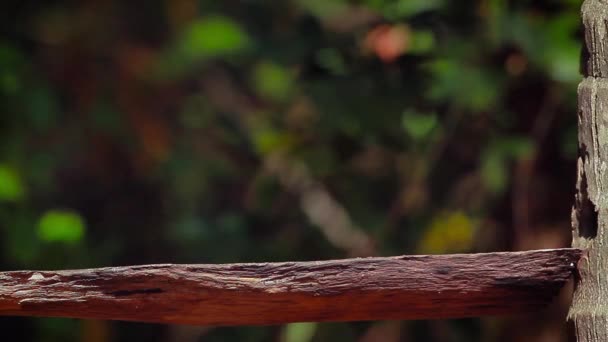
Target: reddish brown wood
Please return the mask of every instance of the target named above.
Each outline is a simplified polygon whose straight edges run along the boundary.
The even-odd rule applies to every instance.
[[[330,261],[210,265],[149,265],[65,271],[20,271],[0,273],[0,315],[73,317],[186,324],[217,325],[257,325],[304,321],[339,321],[401,319],[430,319],[512,314],[537,310],[546,305],[571,276],[581,254],[576,248],[521,252],[425,256],[407,256],[351,259]]]

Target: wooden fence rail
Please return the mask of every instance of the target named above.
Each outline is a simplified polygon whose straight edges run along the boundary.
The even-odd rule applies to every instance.
[[[335,321],[450,318],[527,313],[544,307],[573,274],[582,252],[577,249],[554,249],[547,250],[477,254],[404,256],[349,259],[328,261],[213,265],[149,265],[63,271],[26,271],[0,272],[0,315],[71,317],[201,325],[259,325],[306,321]]]

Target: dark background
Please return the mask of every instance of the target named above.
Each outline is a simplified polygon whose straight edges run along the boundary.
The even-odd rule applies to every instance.
[[[85,1],[4,1],[0,13],[0,269],[62,269],[152,263],[207,263],[330,259],[357,256],[521,250],[567,246],[570,242],[570,208],[573,197],[576,151],[576,89],[581,42],[578,1],[308,0],[273,1],[251,0]],[[58,319],[0,318],[2,335],[16,341],[503,341],[567,341],[565,320],[569,297],[567,291],[549,310],[522,318],[443,321],[299,324],[272,327],[208,328]]]

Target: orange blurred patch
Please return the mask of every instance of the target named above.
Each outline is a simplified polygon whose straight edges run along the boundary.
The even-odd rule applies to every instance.
[[[382,24],[371,30],[366,36],[364,40],[364,46],[366,49],[371,51],[376,55],[384,62],[392,62],[407,51],[410,42],[411,34],[408,26],[400,24],[401,25],[394,25]]]

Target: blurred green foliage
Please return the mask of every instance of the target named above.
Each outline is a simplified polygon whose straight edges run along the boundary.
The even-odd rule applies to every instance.
[[[25,196],[25,191],[23,183],[18,172],[8,166],[0,165],[0,200],[5,201],[16,201],[21,199]]]
[[[0,98],[3,104],[0,119],[0,264],[3,270],[89,267],[164,262],[200,263],[328,259],[355,256],[489,251],[554,247],[569,244],[569,217],[576,153],[576,89],[581,41],[578,1],[564,0],[520,1],[367,0],[213,1],[209,0],[41,2],[9,0],[0,14]],[[479,320],[397,323],[290,324],[283,327],[192,329],[160,326],[51,319],[0,319],[0,326],[17,340],[54,341],[204,340],[209,341],[421,341],[519,340],[541,335],[554,341],[566,340],[561,317],[546,315],[513,330],[508,324]]]
[[[413,139],[418,140],[423,138],[430,134],[431,132],[438,124],[436,115],[433,114],[429,115],[419,114],[415,113],[405,112],[402,120],[404,128],[408,135],[410,135]]]
[[[58,210],[48,210],[40,219],[38,225],[38,236],[42,241],[49,242],[60,242],[68,244],[75,244],[81,242],[84,236],[85,230],[84,224],[80,216],[76,213],[68,211]]]
[[[316,329],[317,323],[293,323],[286,326],[285,331],[284,342],[306,342],[311,340],[314,336]]]

